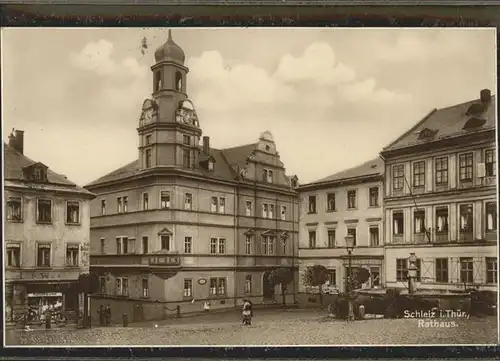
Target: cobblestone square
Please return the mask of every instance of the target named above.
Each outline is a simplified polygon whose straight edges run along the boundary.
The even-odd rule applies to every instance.
[[[206,345],[342,345],[459,344],[491,344],[497,342],[497,325],[495,317],[475,318],[456,320],[456,327],[433,327],[428,324],[423,328],[417,319],[373,319],[350,322],[327,319],[323,313],[307,310],[287,311],[289,312],[260,313],[254,318],[252,326],[242,326],[237,313],[191,317],[177,320],[169,320],[158,323],[145,323],[122,327],[93,328],[88,330],[55,330],[49,331],[39,330],[30,332],[18,331],[9,331],[7,335],[7,345],[64,345],[68,346],[89,345],[131,345],[156,345],[161,346]]]

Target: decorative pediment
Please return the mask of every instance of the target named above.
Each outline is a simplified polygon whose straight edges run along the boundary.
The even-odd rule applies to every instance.
[[[267,230],[263,232],[262,235],[263,236],[276,236],[276,232],[272,230]]]
[[[282,233],[281,231],[280,238],[283,241],[287,241],[290,237],[288,233],[289,232],[283,231]]]
[[[158,235],[173,235],[173,233],[166,227],[162,228],[158,233]]]
[[[251,236],[255,235],[255,230],[253,229],[247,229],[244,233],[245,236]]]

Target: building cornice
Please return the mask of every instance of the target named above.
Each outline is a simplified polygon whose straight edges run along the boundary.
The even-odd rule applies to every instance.
[[[298,187],[299,193],[307,191],[316,190],[320,190],[340,187],[349,186],[366,183],[373,182],[383,181],[385,175],[378,173],[373,174],[365,175],[357,177],[347,178],[336,180],[329,181],[304,184]]]

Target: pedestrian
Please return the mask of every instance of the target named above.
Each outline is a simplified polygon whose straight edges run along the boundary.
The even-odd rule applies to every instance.
[[[109,304],[107,304],[105,308],[105,321],[106,325],[110,325],[111,319],[111,308]]]
[[[204,304],[203,308],[205,312],[206,312],[210,311],[210,307],[211,305],[209,301],[205,301]]]
[[[242,321],[243,325],[251,325],[252,312],[251,307],[251,303],[247,300],[245,298],[242,313]]]
[[[104,326],[105,325],[105,321],[106,313],[105,308],[103,304],[102,303],[99,307],[98,311],[99,315],[99,322],[100,326]]]

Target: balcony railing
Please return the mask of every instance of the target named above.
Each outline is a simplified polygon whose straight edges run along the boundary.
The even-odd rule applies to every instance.
[[[414,242],[417,243],[428,243],[428,240],[425,233],[415,233],[414,236]]]
[[[473,232],[471,231],[460,231],[459,237],[459,241],[465,242],[467,241],[471,241],[474,239]]]
[[[393,243],[396,244],[400,244],[404,243],[404,235],[402,234],[396,234],[398,235],[393,235]]]
[[[448,232],[436,232],[435,235],[435,242],[438,243],[445,243],[449,242],[449,237]]]

